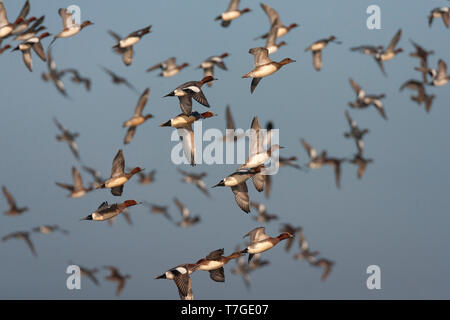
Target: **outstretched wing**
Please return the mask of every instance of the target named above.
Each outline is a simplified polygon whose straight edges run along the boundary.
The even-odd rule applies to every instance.
[[[247,186],[245,182],[242,183],[237,185],[231,188],[235,196],[235,200],[237,204],[244,212],[249,213],[250,211],[250,202],[248,194],[248,190]]]
[[[260,47],[256,47],[258,48],[251,48],[248,52],[254,56],[254,63],[255,67],[266,64],[271,62],[271,61],[268,55],[268,51],[266,48]]]

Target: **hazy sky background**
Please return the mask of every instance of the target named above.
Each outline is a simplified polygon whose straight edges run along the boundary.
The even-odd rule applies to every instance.
[[[327,167],[306,173],[283,167],[273,181],[272,195],[268,201],[249,184],[250,200],[265,202],[269,211],[280,215],[280,220],[266,225],[268,235],[278,235],[281,221],[301,225],[312,249],[337,263],[325,283],[320,280],[321,270],[292,258],[298,247],[286,254],[283,244],[263,254],[272,264],[251,274],[252,289],[247,291],[241,278],[230,273],[234,260],[226,266],[226,283],[214,283],[205,271],[192,274],[194,295],[198,299],[411,299],[449,299],[450,241],[449,185],[450,169],[444,162],[449,156],[450,86],[428,89],[437,96],[429,115],[408,98],[413,92],[397,90],[409,78],[421,79],[421,75],[412,69],[419,61],[408,56],[412,49],[409,38],[436,52],[429,60],[434,68],[440,57],[450,63],[449,31],[439,19],[429,29],[426,18],[432,8],[449,4],[445,1],[417,1],[411,7],[407,1],[268,1],[280,14],[284,24],[296,22],[301,25],[283,38],[289,44],[271,57],[277,61],[288,56],[298,61],[260,82],[254,94],[250,94],[250,80],[240,77],[253,68],[253,58],[247,50],[265,43],[252,40],[269,29],[268,19],[256,1],[241,0],[241,8],[250,7],[253,11],[236,20],[225,30],[213,19],[227,8],[229,1],[31,1],[31,15],[46,15],[45,24],[53,35],[62,30],[57,8],[77,4],[82,8],[82,20],[88,19],[96,23],[72,38],[56,40],[52,51],[58,68],[74,67],[94,81],[91,93],[65,79],[67,91],[73,100],[63,98],[51,84],[41,81],[40,76],[47,66],[33,54],[34,72],[26,70],[19,52],[5,52],[0,57],[1,95],[2,99],[0,183],[6,185],[19,204],[30,206],[30,211],[18,217],[0,216],[0,236],[44,224],[57,224],[70,231],[69,236],[32,234],[39,257],[34,258],[23,241],[11,240],[0,245],[0,299],[115,299],[115,284],[102,279],[109,273],[102,270],[100,288],[83,277],[81,290],[66,290],[66,269],[69,259],[86,267],[115,265],[131,276],[120,299],[179,299],[173,281],[154,280],[155,276],[181,263],[194,262],[213,250],[224,247],[228,255],[248,231],[260,225],[251,218],[256,212],[247,215],[239,209],[229,188],[211,188],[212,200],[207,199],[194,186],[180,183],[181,176],[170,159],[172,129],[160,128],[159,124],[180,113],[177,98],[160,98],[183,82],[202,79],[202,71],[194,69],[204,58],[226,52],[231,54],[225,61],[230,71],[217,70],[214,86],[203,90],[217,117],[203,121],[203,128],[225,128],[225,106],[230,103],[237,127],[248,128],[253,117],[258,116],[262,124],[271,119],[280,131],[281,156],[298,156],[302,165],[308,159],[298,140],[303,137],[319,150],[326,149],[332,156],[351,157],[355,151],[354,142],[342,136],[349,129],[343,111],[348,110],[360,127],[372,130],[366,137],[365,156],[375,159],[362,180],[357,180],[355,166],[344,164],[341,191],[335,188],[332,168]],[[113,197],[108,190],[97,190],[80,199],[69,199],[54,181],[71,183],[71,166],[80,167],[65,144],[56,141],[57,129],[51,120],[55,115],[68,130],[80,132],[78,142],[82,161],[108,176],[113,158],[119,148],[123,148],[127,166],[139,165],[147,170],[157,169],[156,184],[139,186],[137,176],[127,183],[122,197]],[[102,201],[121,202],[126,199],[144,200],[170,206],[170,213],[177,222],[181,217],[172,200],[175,195],[203,220],[200,224],[184,230],[140,206],[130,210],[134,224],[130,227],[121,216],[111,228],[108,223],[79,221],[97,208]],[[147,87],[151,88],[150,99],[144,111],[155,116],[139,128],[132,143],[124,147],[122,123],[132,115],[139,95],[123,86],[114,86],[99,66],[105,66],[128,78],[141,92]],[[399,27],[404,30],[399,46],[406,51],[384,65],[389,77],[384,77],[371,57],[348,51],[350,47],[364,44],[387,45]],[[151,23],[153,32],[136,45],[133,65],[127,68],[111,49],[115,42],[106,32],[110,28],[123,36]],[[386,122],[373,108],[351,111],[346,104],[356,97],[347,81],[353,77],[369,93],[385,93]],[[159,78],[157,72],[145,73],[147,67],[175,55],[179,63],[186,61],[192,65],[173,78]],[[311,53],[303,50],[313,42],[331,35],[336,35],[343,45],[330,44],[323,52],[324,66],[320,73],[313,70]],[[210,187],[235,170],[236,165],[199,165],[191,171],[208,173],[206,182]],[[366,29],[366,7],[376,2],[382,9],[382,30]],[[381,290],[368,290],[366,268],[373,263],[381,267]],[[4,0],[10,21],[16,17],[24,1]],[[207,109],[194,101],[194,109],[204,113]],[[3,196],[0,202],[1,212],[8,208]],[[82,172],[86,185],[91,178]]]

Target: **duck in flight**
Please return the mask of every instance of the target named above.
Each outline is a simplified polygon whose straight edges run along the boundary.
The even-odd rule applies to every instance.
[[[293,235],[288,232],[283,232],[276,237],[272,237],[268,236],[265,232],[265,227],[259,227],[254,229],[247,233],[244,237],[250,237],[250,244],[247,246],[246,251],[249,254],[248,259],[249,264],[255,254],[261,253],[266,251],[272,248],[282,241],[294,237]]]
[[[357,51],[366,55],[372,56],[375,60],[384,76],[388,76],[387,75],[384,68],[383,62],[394,59],[397,54],[403,52],[403,48],[396,48],[397,45],[400,39],[402,34],[402,30],[400,28],[394,36],[386,49],[382,46],[362,45],[364,46],[354,47],[349,50],[353,51]]]
[[[5,215],[14,216],[20,215],[24,212],[28,211],[28,207],[18,207],[14,198],[5,186],[2,186],[2,191],[6,200],[7,200],[9,206],[8,210],[4,212]]]
[[[56,182],[56,185],[64,189],[66,189],[71,192],[70,193],[67,197],[74,198],[80,198],[87,194],[89,192],[93,190],[93,187],[85,188],[83,184],[82,178],[80,173],[76,167],[72,167],[72,172],[73,182],[74,184],[72,185]]]
[[[282,23],[279,15],[277,11],[268,5],[263,3],[259,4],[269,18],[269,21],[271,28],[276,22],[277,30],[276,38],[279,38],[283,36],[289,32],[294,28],[298,27],[298,23],[291,23],[290,25],[286,26]],[[260,36],[255,39],[266,39],[269,35],[269,33],[267,33],[261,36]]]
[[[104,266],[103,268],[108,270],[111,272],[110,273],[105,279],[112,282],[117,282],[116,296],[119,296],[125,286],[127,280],[131,278],[131,275],[127,274],[128,275],[122,275],[117,267],[111,266]]]
[[[266,48],[260,47],[249,49],[249,53],[254,56],[254,69],[241,77],[244,78],[252,78],[251,86],[250,90],[252,94],[262,78],[266,77],[276,72],[286,65],[296,61],[289,58],[284,59],[279,62],[272,61],[269,57],[269,52]]]
[[[111,219],[115,217],[125,210],[126,208],[140,204],[140,203],[135,200],[126,200],[122,203],[117,204],[117,203],[109,205],[106,201],[101,204],[96,211],[85,217],[80,220],[104,221]]]
[[[198,265],[194,264],[183,264],[175,267],[158,276],[155,277],[155,279],[161,279],[174,280],[178,290],[179,295],[181,300],[193,300],[194,298],[192,287],[191,277],[190,276],[193,272],[197,270]]]
[[[251,178],[256,189],[260,192],[264,190],[265,182],[265,176],[261,173],[262,167],[258,167],[247,170],[237,171],[231,174],[223,179],[217,184],[212,188],[221,186],[230,187],[235,197],[235,201],[242,211],[249,213],[250,211],[250,201],[246,181]]]
[[[221,26],[224,27],[228,27],[231,23],[231,21],[236,19],[240,17],[242,15],[251,11],[249,8],[245,8],[241,10],[239,10],[239,6],[240,0],[230,0],[229,6],[228,6],[227,10],[220,15],[215,18],[215,21],[221,20]]]
[[[153,117],[153,115],[149,114],[143,115],[142,113],[148,100],[150,93],[150,88],[146,88],[140,97],[134,111],[133,117],[123,123],[123,128],[128,128],[126,135],[124,139],[124,144],[127,144],[131,142],[135,134],[137,127],[143,124],[144,122]]]
[[[206,257],[199,260],[194,264],[198,265],[197,270],[208,271],[211,279],[216,282],[224,282],[225,280],[224,265],[230,261],[238,258],[245,254],[245,250],[241,251],[237,251],[228,256],[224,256],[224,248],[210,252]]]
[[[113,160],[110,179],[106,180],[103,184],[97,187],[97,189],[109,188],[114,196],[121,196],[123,192],[124,184],[131,179],[132,176],[144,170],[138,167],[133,168],[130,172],[126,173],[125,171],[125,162],[123,152],[121,148],[117,153]]]
[[[224,58],[229,56],[230,55],[226,52],[219,56],[212,56],[203,61],[197,68],[198,69],[203,69],[204,75],[204,77],[209,76],[215,77],[214,76],[214,67],[216,66],[223,70],[228,70],[223,60]],[[207,82],[207,86],[211,87],[213,83],[213,81]]]
[[[76,159],[78,160],[80,159],[78,150],[78,146],[75,140],[79,135],[78,133],[73,133],[64,128],[55,117],[53,120],[58,129],[60,130],[61,134],[56,136],[56,140],[62,142],[66,142]]]
[[[82,24],[77,24],[73,16],[73,13],[68,10],[64,8],[60,8],[58,11],[59,14],[62,19],[63,26],[63,30],[56,35],[54,37],[51,43],[50,42],[50,46],[59,38],[68,38],[73,36],[77,34],[86,27],[93,24],[92,22],[88,20],[81,23]]]
[[[384,106],[381,100],[385,98],[385,94],[374,95],[374,94],[368,95],[353,79],[349,79],[350,84],[356,94],[356,102],[350,102],[349,105],[350,107],[358,109],[364,109],[372,105],[375,107],[383,119],[387,120],[387,116],[384,109]]]
[[[176,65],[176,57],[172,57],[151,67],[145,71],[150,72],[160,68],[161,72],[158,76],[165,77],[172,77],[178,74],[180,71],[189,66],[189,63],[186,62],[180,65]]]

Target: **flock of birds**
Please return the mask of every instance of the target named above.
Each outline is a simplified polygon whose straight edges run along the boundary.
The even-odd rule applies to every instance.
[[[193,299],[191,274],[196,271],[208,271],[211,279],[217,282],[225,282],[224,266],[231,260],[236,260],[236,267],[230,271],[234,274],[241,275],[248,288],[250,272],[267,265],[268,261],[260,260],[261,254],[285,240],[288,253],[297,237],[300,251],[293,258],[307,261],[313,266],[323,268],[322,281],[327,278],[334,264],[331,260],[319,256],[319,251],[311,251],[301,228],[285,223],[276,238],[266,235],[264,227],[258,227],[245,234],[251,239],[244,249],[237,248],[228,256],[224,256],[224,249],[215,250],[193,263],[180,264],[155,278],[174,280],[181,299]],[[64,76],[70,74],[72,82],[84,85],[87,91],[91,90],[91,79],[81,76],[76,69],[57,69],[50,48],[56,40],[74,36],[93,23],[87,20],[78,25],[69,10],[61,9],[57,10],[63,22],[63,30],[56,34],[45,53],[42,40],[51,35],[43,24],[45,17],[29,17],[30,3],[26,1],[16,20],[9,22],[4,4],[0,1],[0,54],[11,48],[22,53],[24,63],[29,71],[33,72],[32,49],[42,61],[47,61],[48,72],[42,74],[42,79],[53,83],[60,94],[68,97],[63,80]],[[271,176],[264,174],[265,165],[272,159],[272,154],[283,148],[277,144],[271,146],[271,130],[275,127],[270,120],[263,131],[258,117],[254,117],[251,126],[249,159],[236,170],[212,187],[230,187],[239,208],[247,214],[253,206],[259,213],[254,219],[261,224],[279,219],[277,215],[270,214],[264,204],[250,201],[248,193],[247,180],[251,179],[256,190],[270,197]],[[182,143],[185,157],[192,166],[196,165],[193,123],[217,115],[209,111],[201,113],[193,110],[193,100],[210,109],[210,105],[202,89],[203,85],[212,86],[215,80],[214,73],[216,67],[227,70],[224,60],[230,53],[224,53],[205,59],[197,68],[203,70],[203,78],[198,81],[188,81],[169,92],[165,97],[177,97],[182,112],[159,126],[177,128]],[[83,183],[81,173],[76,167],[72,167],[73,184],[56,182],[57,186],[68,191],[71,198],[80,198],[98,189],[109,189],[113,196],[121,197],[125,184],[135,175],[139,175],[139,183],[143,185],[155,182],[155,170],[146,174],[141,167],[126,168],[123,150],[119,149],[113,159],[110,177],[105,179],[99,171],[83,164],[82,169],[90,175],[93,181],[86,187]],[[370,129],[360,129],[349,113],[344,111],[350,130],[344,133],[345,138],[355,140],[356,152],[351,159],[329,156],[325,150],[319,152],[303,139],[299,140],[309,157],[309,162],[303,166],[298,165],[296,157],[279,157],[279,167],[289,167],[304,171],[329,166],[334,169],[336,187],[340,187],[341,165],[347,162],[357,167],[357,177],[361,179],[367,167],[373,160],[364,157],[364,137]],[[295,22],[287,26],[281,22],[279,14],[269,5],[261,3],[261,7],[269,17],[270,31],[256,39],[266,40],[265,46],[250,48],[249,53],[254,56],[254,68],[241,78],[251,78],[250,93],[254,92],[261,79],[271,75],[296,60],[287,57],[278,62],[271,60],[270,56],[286,45],[285,41],[276,41],[298,26]],[[411,100],[419,105],[423,104],[429,113],[435,95],[426,93],[426,87],[441,87],[450,81],[445,60],[439,59],[436,70],[428,65],[428,56],[434,53],[425,49],[411,39],[415,51],[409,55],[420,60],[420,65],[414,69],[421,73],[421,80],[410,79],[400,87],[417,91],[417,96],[411,96]],[[128,208],[141,204],[149,208],[151,213],[162,215],[172,222],[167,206],[130,199],[119,203],[110,204],[105,202],[81,220],[106,221],[112,222],[121,213],[131,225]],[[122,37],[114,31],[108,31],[115,41],[112,48],[126,66],[132,65],[134,48],[152,29],[150,25]],[[401,28],[387,46],[363,45],[349,49],[372,57],[386,77],[384,62],[393,59],[404,50],[398,47],[402,34]],[[356,95],[356,99],[348,104],[351,108],[360,109],[375,107],[382,118],[387,120],[383,102],[386,94],[367,94],[355,80],[348,79]],[[146,88],[139,98],[133,115],[122,124],[127,130],[123,143],[131,143],[138,127],[154,116],[143,112],[150,95],[150,88]],[[56,225],[44,225],[28,231],[13,232],[5,236],[1,240],[20,239],[27,243],[33,255],[37,254],[30,237],[33,232],[46,234],[58,231],[64,234],[69,232]],[[147,73],[160,69],[160,77],[174,77],[190,64],[186,62],[178,65],[175,57],[171,57],[148,68]],[[330,43],[341,44],[334,35],[315,42],[304,50],[312,52],[314,69],[320,71],[323,66],[323,51]],[[232,21],[251,11],[249,8],[239,9],[239,0],[231,0],[228,9],[217,17],[223,27],[229,27]],[[68,130],[54,117],[54,122],[59,131],[56,140],[67,143],[76,159],[80,160],[76,139],[78,134]],[[178,169],[182,177],[182,182],[195,185],[206,197],[210,197],[204,178],[206,173],[193,173]],[[191,215],[190,210],[178,199],[173,200],[183,219],[174,223],[180,227],[188,227],[200,223],[200,217]],[[235,126],[230,107],[226,106],[226,123],[227,133],[222,140],[226,142],[234,142],[246,136],[233,133]],[[121,292],[131,275],[122,275],[115,266],[103,266],[111,272],[105,279],[118,282],[117,295]],[[7,188],[3,185],[2,190],[10,208],[4,213],[14,217],[27,211],[28,207],[19,207]],[[431,10],[429,24],[440,17],[449,28],[449,7]],[[132,90],[137,91],[132,84],[106,67],[102,67],[116,85],[125,85]],[[100,269],[81,267],[81,273],[98,285],[99,281],[95,275]],[[20,42],[17,46],[7,45],[2,47],[2,42],[8,39]],[[248,262],[243,258],[248,254]]]

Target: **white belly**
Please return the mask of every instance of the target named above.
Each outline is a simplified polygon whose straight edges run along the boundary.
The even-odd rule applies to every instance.
[[[209,61],[204,61],[203,63],[202,61],[201,67],[204,69],[213,67],[213,62]]]
[[[179,73],[179,69],[178,68],[174,68],[169,70],[164,70],[162,73],[163,76],[166,77],[170,77],[174,76]]]
[[[80,28],[78,27],[74,27],[63,31],[60,33],[59,33],[58,37],[63,38],[67,38],[72,36],[76,34],[80,31]]]
[[[251,244],[248,248],[248,253],[253,254],[260,253],[266,251],[270,249],[274,246],[271,242],[267,241],[264,242]]]
[[[323,43],[316,43],[318,44],[314,44],[311,46],[311,50],[314,51],[322,50],[326,45]]]
[[[222,20],[225,21],[229,21],[233,20],[237,18],[241,15],[240,11],[233,11],[229,12],[226,12],[222,14]]]
[[[108,188],[112,188],[120,186],[126,183],[127,182],[127,178],[125,177],[122,177],[118,178],[114,178],[110,179],[105,182],[105,187]]]
[[[201,265],[198,269],[198,270],[207,271],[214,270],[219,268],[223,266],[224,264],[222,262],[216,261],[208,261],[210,262],[206,265]]]
[[[184,128],[188,125],[192,123],[195,118],[194,117],[190,117],[188,118],[180,116],[180,117],[173,118],[171,121],[171,126],[177,128]]]
[[[448,83],[449,80],[447,79],[440,79],[438,80],[434,80],[433,82],[434,86],[438,86],[436,87],[442,86]]]
[[[247,180],[247,176],[243,175],[240,175],[236,176],[226,177],[224,182],[225,186],[231,187],[236,186],[241,183]]]
[[[289,31],[286,30],[288,29],[284,27],[280,27],[277,32],[277,38],[278,38],[284,35]]]
[[[92,214],[92,219],[96,221],[103,221],[108,220],[118,215],[121,212],[112,212],[105,214],[100,214],[96,212]]]
[[[184,91],[180,89],[175,89],[174,92],[175,96],[184,96],[188,94]]]
[[[71,194],[71,198],[79,198],[83,197],[86,193],[86,191],[85,190],[81,190],[76,192],[75,192]]]
[[[262,164],[263,164],[269,160],[269,158],[266,152],[258,154],[257,154],[249,158],[249,162],[246,165],[247,168],[254,168],[259,166]]]
[[[119,44],[121,48],[124,48],[129,47],[137,43],[140,39],[139,37],[129,37],[125,39],[120,41]]]
[[[270,64],[270,65],[261,66],[257,68],[258,69],[253,72],[252,73],[252,77],[256,78],[260,78],[268,76],[276,72],[277,70],[277,68],[273,65]]]

